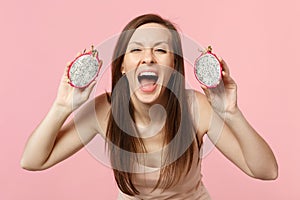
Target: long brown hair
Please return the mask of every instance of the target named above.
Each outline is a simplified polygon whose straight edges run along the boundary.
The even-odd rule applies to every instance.
[[[171,163],[161,167],[159,179],[154,189],[161,185],[162,189],[166,189],[177,183],[185,171],[187,174],[191,167],[193,157],[195,137],[195,132],[190,115],[185,91],[184,68],[184,64],[180,37],[175,27],[170,21],[166,20],[155,14],[147,14],[138,17],[129,22],[123,30],[116,44],[112,61],[112,94],[107,96],[111,106],[106,136],[110,158],[116,181],[120,190],[126,194],[133,196],[139,194],[138,190],[134,185],[132,180],[133,176],[132,170],[133,164],[138,158],[134,156],[134,153],[147,153],[143,141],[140,137],[135,125],[133,106],[130,101],[130,92],[128,80],[121,75],[121,67],[129,41],[134,32],[139,26],[149,23],[156,23],[162,25],[171,31],[172,38],[172,46],[174,53],[174,69],[179,73],[173,73],[168,83],[166,91],[168,98],[167,104],[165,108],[167,113],[167,119],[164,128],[164,145],[172,143],[167,149],[166,157],[164,163]],[[127,153],[132,151],[132,155]]]

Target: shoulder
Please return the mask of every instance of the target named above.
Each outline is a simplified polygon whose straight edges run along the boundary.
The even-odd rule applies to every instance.
[[[98,132],[105,135],[107,127],[111,106],[109,101],[108,98],[110,94],[108,93],[104,93],[99,95],[94,99],[94,107],[98,124]]]
[[[192,109],[200,109],[202,111],[206,111],[211,109],[209,108],[211,108],[206,96],[202,93],[196,90],[189,89],[187,90],[186,91],[186,95],[188,104],[192,106]]]
[[[205,95],[199,91],[191,89],[186,89],[186,91],[185,89],[188,100],[196,100],[197,102],[208,103],[207,99]],[[190,98],[195,98],[193,99]]]
[[[78,109],[79,110],[74,111],[73,120],[72,120],[76,127],[81,132],[86,134],[91,132],[94,133],[98,133],[102,135],[106,134],[106,125],[108,120],[108,115],[110,108],[109,103],[106,99],[106,94],[102,94],[88,101]]]
[[[187,101],[189,106],[190,111],[193,121],[195,129],[196,128],[198,136],[200,134],[201,138],[208,130],[212,113],[212,109],[209,102],[204,94],[196,90],[188,89],[190,90],[186,90]]]
[[[95,97],[94,101],[95,99],[95,106],[99,108],[110,108],[110,104],[108,100],[110,96],[110,93],[103,93],[101,94],[96,97]]]

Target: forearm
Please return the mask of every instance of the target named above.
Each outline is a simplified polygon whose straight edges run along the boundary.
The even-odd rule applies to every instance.
[[[231,130],[237,139],[242,151],[245,161],[253,175],[258,178],[265,179],[270,179],[276,178],[278,169],[276,160],[274,155],[271,149],[261,136],[260,136],[248,122],[239,109],[236,109],[236,111],[232,113],[226,113],[226,116],[223,115],[223,119],[225,119],[225,123]]]
[[[68,117],[72,112],[67,109],[65,109],[54,103],[49,111],[46,116],[32,133],[28,140],[23,153],[21,161],[21,165],[23,168],[38,169],[43,165],[51,153],[57,137],[59,131]]]

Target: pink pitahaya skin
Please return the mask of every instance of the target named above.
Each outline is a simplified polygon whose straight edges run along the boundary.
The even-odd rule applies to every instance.
[[[67,76],[68,74],[69,84],[72,86],[76,88],[86,88],[91,82],[95,80],[95,79],[98,75],[100,70],[100,62],[97,51],[95,54],[95,50],[89,52],[81,54],[74,59],[69,66]]]
[[[217,87],[217,86],[220,82],[222,78],[222,66],[220,61],[216,55],[211,52],[211,48],[210,46],[206,52],[202,52],[199,57],[195,60],[194,67],[194,73],[196,78],[200,83],[208,88],[212,88]]]

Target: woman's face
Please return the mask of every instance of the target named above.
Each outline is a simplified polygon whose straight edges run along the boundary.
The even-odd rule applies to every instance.
[[[172,38],[171,33],[168,29],[161,25],[156,23],[149,23],[143,25],[136,29],[128,44],[122,65],[121,70],[122,73],[126,73],[127,78],[129,82],[131,93],[135,97],[141,102],[146,103],[153,103],[163,95],[166,86],[169,80],[174,67],[174,56],[172,48]]]

